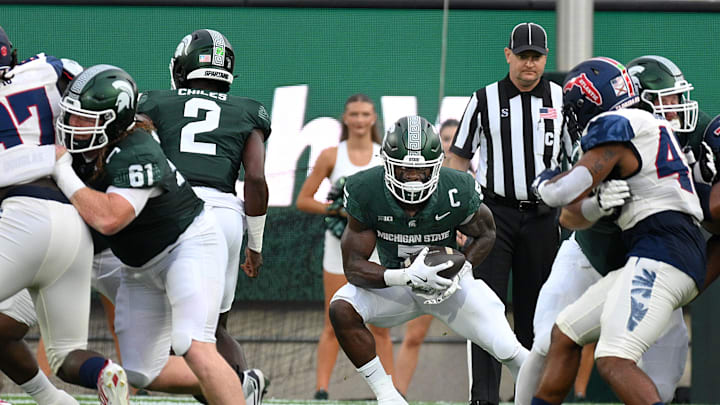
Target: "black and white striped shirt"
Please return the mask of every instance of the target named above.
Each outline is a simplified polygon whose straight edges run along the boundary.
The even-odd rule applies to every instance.
[[[546,168],[558,166],[561,148],[562,114],[562,87],[543,78],[533,90],[524,93],[519,91],[507,76],[502,80],[491,84],[475,92],[468,103],[450,150],[458,156],[471,159],[478,148],[481,154],[476,175],[478,181],[483,188],[508,199],[523,201],[535,199],[530,190],[530,186],[536,176]]]

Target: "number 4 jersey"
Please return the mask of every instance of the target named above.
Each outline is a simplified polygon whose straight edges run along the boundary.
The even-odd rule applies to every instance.
[[[587,132],[581,139],[582,150],[587,151],[601,144],[618,142],[629,143],[639,162],[638,170],[626,179],[630,187],[632,196],[630,201],[624,205],[617,223],[623,230],[630,229],[642,220],[654,214],[664,211],[675,211],[684,213],[693,217],[699,222],[704,217],[692,181],[686,159],[671,130],[667,121],[655,117],[646,111],[638,109],[623,109],[618,111],[603,113],[594,118],[588,125]]]
[[[235,183],[238,177],[242,159],[242,152],[247,139],[254,128],[261,130],[266,140],[271,131],[269,115],[262,104],[252,99],[232,96],[225,93],[183,88],[175,90],[161,90],[145,92],[140,97],[138,112],[149,116],[156,127],[165,154],[181,171],[192,186],[201,186],[214,188],[226,193],[235,193]]]

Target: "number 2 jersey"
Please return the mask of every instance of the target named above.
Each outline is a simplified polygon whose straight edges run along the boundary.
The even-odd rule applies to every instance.
[[[580,142],[584,152],[600,145],[610,143],[622,143],[629,146],[637,158],[639,166],[636,171],[626,178],[631,191],[631,199],[622,207],[620,215],[616,222],[623,232],[623,239],[629,251],[628,256],[647,257],[670,264],[685,272],[701,286],[705,271],[705,243],[698,225],[703,215],[684,155],[666,121],[655,117],[651,113],[638,109],[624,109],[601,114],[591,120]]]
[[[135,267],[140,267],[177,240],[203,209],[203,202],[193,192],[190,186],[165,156],[159,144],[149,133],[141,129],[135,129],[132,133],[107,150],[102,173],[99,177],[88,182],[92,188],[104,192],[110,187],[143,189],[158,187],[162,194],[149,198],[143,209],[131,223],[114,235],[104,236],[113,252],[123,263]]]
[[[381,264],[388,268],[399,268],[406,257],[427,245],[447,246],[456,248],[456,228],[477,211],[482,201],[481,189],[472,176],[466,173],[443,167],[441,168],[438,186],[421,210],[413,216],[409,216],[398,203],[386,186],[384,177],[385,169],[382,165],[359,172],[347,178],[345,186],[345,207],[348,214],[373,230],[377,239],[376,244]]]
[[[271,132],[269,115],[262,104],[252,99],[232,96],[228,94],[203,90],[182,88],[175,90],[157,90],[143,93],[139,101],[138,113],[146,114],[154,121],[163,150],[167,156],[179,169],[192,186],[201,186],[213,188],[223,192],[235,194],[235,185],[242,164],[242,151],[252,130],[256,128],[262,130],[265,140]]]

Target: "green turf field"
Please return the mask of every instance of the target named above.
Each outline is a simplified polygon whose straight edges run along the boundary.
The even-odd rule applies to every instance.
[[[265,399],[262,404],[271,405],[373,405],[378,403],[375,401],[336,401],[298,400],[274,399]],[[145,396],[136,396],[131,398],[132,405],[160,405],[191,404],[197,404],[199,403],[191,398],[181,397]],[[1,398],[15,405],[22,404],[36,404],[29,396],[20,394],[9,394],[7,395],[0,395]],[[75,395],[81,405],[99,404],[97,397],[89,395]],[[427,402],[411,401],[410,405],[466,405],[466,402]],[[600,405],[591,403],[578,403],[575,405]],[[511,405],[511,403],[501,403],[501,405]],[[603,405],[618,405],[614,404],[604,403]]]

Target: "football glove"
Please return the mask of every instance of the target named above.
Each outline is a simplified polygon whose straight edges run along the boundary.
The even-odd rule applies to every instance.
[[[412,290],[415,294],[424,299],[424,303],[432,305],[441,303],[449,298],[456,292],[462,288],[460,285],[460,281],[464,275],[470,271],[472,267],[470,263],[466,261],[463,267],[452,279],[452,284],[447,288],[443,290],[413,288]]]
[[[692,172],[693,180],[697,183],[712,185],[717,173],[714,154],[712,150],[706,142],[702,141],[700,145],[699,159],[695,158],[694,154],[690,148],[685,149],[685,154]]]
[[[342,201],[344,197],[344,193],[343,191],[346,180],[345,176],[339,178],[332,186],[327,196],[327,201],[333,201],[340,200],[342,206]]]
[[[439,290],[443,291],[452,285],[452,280],[442,277],[436,273],[449,268],[453,265],[452,260],[447,262],[432,266],[425,265],[425,258],[429,250],[426,246],[418,255],[409,267],[405,268],[404,271],[408,278],[407,284],[414,288]]]
[[[531,189],[533,193],[538,199],[542,201],[542,198],[540,194],[539,190],[544,183],[549,180],[561,173],[561,169],[559,167],[553,168],[555,169],[548,168],[544,170],[534,179],[532,184]]]
[[[602,217],[612,215],[617,209],[625,204],[631,197],[630,188],[628,184],[625,180],[609,180],[598,185],[594,196],[583,200],[581,207],[582,214],[587,219],[593,223]]]

